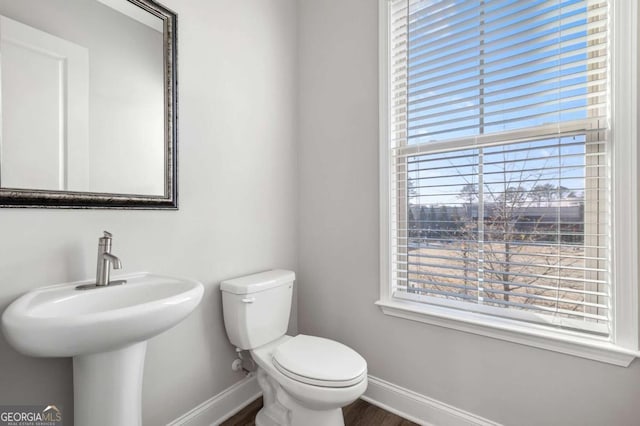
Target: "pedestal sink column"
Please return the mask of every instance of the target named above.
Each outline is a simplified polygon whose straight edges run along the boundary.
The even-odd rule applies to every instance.
[[[75,424],[79,426],[141,426],[141,398],[143,371],[146,346],[146,340],[114,351],[73,357],[74,391],[74,410]]]

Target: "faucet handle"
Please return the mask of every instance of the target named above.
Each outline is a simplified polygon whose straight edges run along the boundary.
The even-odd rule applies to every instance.
[[[99,240],[99,255],[103,252],[110,252],[111,248],[112,240],[112,235],[111,233],[107,231],[103,231],[104,236],[100,237]]]

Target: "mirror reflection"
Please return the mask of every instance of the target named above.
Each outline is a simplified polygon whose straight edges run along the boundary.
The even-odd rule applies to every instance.
[[[0,188],[26,189],[165,196],[167,163],[164,46],[163,20],[127,0],[0,0],[0,87],[1,91]]]

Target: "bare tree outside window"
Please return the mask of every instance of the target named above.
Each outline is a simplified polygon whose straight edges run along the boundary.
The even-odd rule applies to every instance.
[[[495,306],[549,312],[570,317],[572,312],[584,312],[586,304],[584,297],[584,208],[583,199],[577,195],[584,192],[585,182],[582,147],[580,142],[556,149],[548,160],[551,141],[536,142],[486,149],[483,156],[485,164],[462,165],[454,160],[440,159],[433,160],[424,155],[417,159],[415,169],[423,168],[431,160],[430,166],[448,163],[448,169],[456,171],[456,175],[422,177],[415,172],[411,181],[418,200],[432,199],[430,204],[411,204],[408,209],[417,220],[411,236],[413,243],[408,258],[409,281],[414,291],[432,296],[459,299]],[[426,211],[438,212],[437,229],[435,233]],[[475,182],[483,180],[482,187]],[[481,168],[484,176],[478,175]],[[439,192],[435,188],[446,188]]]

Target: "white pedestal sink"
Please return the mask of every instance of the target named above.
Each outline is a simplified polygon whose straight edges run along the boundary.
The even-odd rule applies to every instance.
[[[76,285],[87,284],[92,280],[39,288],[20,297],[6,309],[2,317],[2,328],[7,341],[22,354],[40,357],[73,357],[74,389],[74,416],[76,425],[106,426],[141,425],[141,400],[142,378],[146,345],[148,339],[176,325],[191,313],[202,299],[203,287],[200,282],[143,273],[116,278],[128,280],[126,284],[89,290],[75,290]]]

